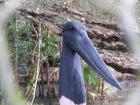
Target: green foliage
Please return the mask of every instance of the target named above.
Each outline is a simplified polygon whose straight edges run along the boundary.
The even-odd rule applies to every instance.
[[[29,95],[31,91],[35,89],[35,86],[34,88],[37,73],[36,66],[38,60],[37,56],[39,52],[41,57],[40,62],[42,62],[42,60],[47,60],[49,59],[48,56],[52,56],[54,59],[57,55],[58,58],[59,56],[58,37],[49,31],[49,28],[47,31],[45,30],[43,25],[40,25],[40,28],[39,25],[39,24],[25,17],[20,16],[16,16],[13,20],[10,20],[7,24],[7,30],[9,45],[10,57],[12,58],[12,62],[14,67],[15,73],[17,73],[18,67],[21,64],[25,64],[30,71],[30,75],[29,73],[31,79],[28,82],[28,84],[26,88],[26,91],[25,96],[26,94],[28,99],[28,93]],[[40,44],[40,52],[38,45]],[[25,76],[29,74],[23,74]],[[41,29],[41,33],[40,31]],[[39,35],[39,39],[38,37]],[[40,39],[40,43],[39,42]]]
[[[27,64],[28,62],[31,58],[33,51],[36,52],[37,40],[37,36],[35,32],[36,29],[37,33],[38,31],[38,23],[34,22],[33,22],[29,19],[25,17],[19,16],[17,16],[13,18],[15,19],[10,20],[7,24],[8,37],[9,43],[9,47],[10,55],[13,61],[14,62],[18,62],[18,64],[22,63]],[[41,39],[42,37],[41,46],[41,59],[45,60],[49,58],[47,57],[50,56],[54,58],[59,58],[59,52],[58,41],[58,37],[52,33],[48,30],[47,33],[44,29],[43,31],[44,26],[42,26],[41,29]],[[34,26],[35,30],[34,31],[32,24],[34,24]]]
[[[87,93],[94,94],[95,94],[96,96],[101,95],[101,97],[104,90],[104,81],[101,79],[99,77],[93,70],[92,71],[90,67],[85,67],[83,71],[85,81],[86,89]]]
[[[41,49],[42,55],[42,59],[46,59],[49,60],[51,56],[51,60],[52,58],[56,60],[56,59],[60,59],[60,55],[59,57],[60,53],[59,54],[60,50],[59,52],[58,36],[56,35],[55,35],[49,31],[47,33],[43,31],[42,34],[42,44]]]
[[[95,86],[97,83],[97,77],[95,73],[95,72],[92,71],[91,68],[87,67],[85,67],[83,71],[85,81],[86,85],[90,85],[93,84]]]
[[[32,34],[31,29],[30,20],[24,17],[19,17],[21,16],[14,18],[16,19],[11,20],[7,23],[8,35],[9,43],[10,55],[13,60],[13,62],[26,63],[28,58],[28,55],[31,54],[32,50],[33,51],[35,44],[35,43],[34,39],[31,38]]]
[[[53,34],[49,34],[48,37],[48,56],[54,56],[57,52],[58,54],[58,43],[55,36]]]

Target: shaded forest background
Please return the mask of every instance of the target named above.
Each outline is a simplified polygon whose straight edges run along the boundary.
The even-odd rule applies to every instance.
[[[62,44],[62,40],[61,31],[64,23],[65,23],[69,20],[73,20],[75,19],[81,21],[86,26],[88,34],[91,40],[105,62],[118,79],[126,89],[122,92],[121,92],[110,86],[103,80],[97,75],[93,72],[90,72],[90,68],[86,63],[82,61],[83,72],[86,85],[87,92],[88,98],[87,96],[88,105],[97,105],[101,104],[105,105],[107,104],[120,105],[120,104],[128,93],[129,89],[132,89],[137,84],[136,80],[136,76],[139,72],[137,70],[139,66],[135,57],[131,53],[130,55],[129,43],[126,43],[124,37],[125,33],[121,29],[120,23],[117,18],[113,16],[113,14],[103,11],[90,4],[90,1],[82,0],[26,0],[21,8],[18,9],[15,14],[10,17],[8,22],[6,25],[8,41],[9,49],[10,52],[9,55],[11,58],[11,62],[13,66],[14,78],[19,85],[23,93],[23,96],[29,101],[31,101],[31,104],[35,103],[37,104],[58,105],[58,99],[57,97],[58,93],[57,86],[58,88],[59,71],[60,59],[60,55]],[[138,24],[140,19],[139,14],[139,8],[140,2],[138,0],[137,5],[136,13]],[[115,6],[119,5],[119,1],[114,0],[110,0],[111,4]],[[3,105],[8,102],[3,99],[4,95],[1,95],[1,102]],[[1,0],[0,2],[2,5],[5,1]]]

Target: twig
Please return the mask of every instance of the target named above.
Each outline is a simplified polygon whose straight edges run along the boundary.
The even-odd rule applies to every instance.
[[[38,39],[38,43],[37,41],[38,45],[38,50],[37,59],[38,57],[37,61],[37,65],[36,76],[34,86],[33,95],[32,93],[33,97],[31,101],[31,105],[33,105],[34,100],[35,98],[35,94],[37,86],[37,81],[39,76],[40,68],[40,50],[41,42],[40,44],[41,40],[41,36],[40,38],[41,34],[41,23],[39,23],[39,28]]]

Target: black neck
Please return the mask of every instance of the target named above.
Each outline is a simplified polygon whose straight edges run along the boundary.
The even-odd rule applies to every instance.
[[[80,61],[80,58],[78,54],[74,51],[64,42],[63,43],[63,44],[61,56],[60,74],[59,85],[59,98],[61,98],[61,96],[66,96],[64,97],[68,98],[73,101],[77,104],[79,104],[85,102],[86,95],[85,91],[85,87],[83,77]]]

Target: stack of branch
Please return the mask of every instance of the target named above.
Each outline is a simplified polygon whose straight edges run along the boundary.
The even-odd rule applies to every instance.
[[[89,37],[92,39],[94,44],[97,48],[102,57],[106,63],[114,68],[119,71],[123,73],[134,73],[139,66],[135,57],[129,54],[128,49],[129,51],[127,43],[123,40],[124,35],[125,37],[125,32],[121,32],[119,25],[114,23],[105,23],[94,20],[91,18],[93,17],[88,14],[86,14],[86,15],[79,11],[70,9],[66,7],[62,7],[55,5],[51,8],[44,11],[46,12],[26,9],[20,9],[17,11],[21,14],[20,15],[26,16],[36,22],[40,22],[49,28],[54,34],[62,36],[60,35],[64,22],[66,22],[66,17],[77,19],[83,22],[86,26]]]

